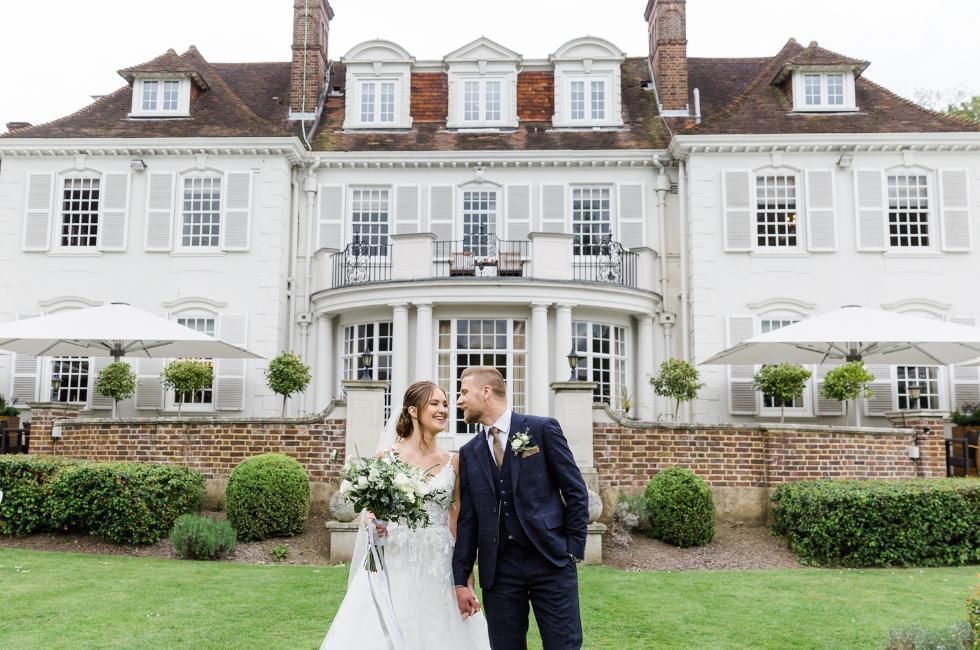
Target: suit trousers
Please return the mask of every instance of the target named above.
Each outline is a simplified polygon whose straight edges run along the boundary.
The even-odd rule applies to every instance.
[[[579,650],[582,646],[582,635],[579,606],[577,567],[570,559],[566,566],[557,567],[530,544],[526,548],[509,538],[498,551],[496,573],[492,589],[483,589],[484,610],[488,622],[491,646],[495,650],[525,650],[527,646],[526,638],[529,622],[529,604],[533,609],[540,633],[544,650]]]

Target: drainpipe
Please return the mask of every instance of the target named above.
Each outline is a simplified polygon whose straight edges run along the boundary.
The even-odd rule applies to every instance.
[[[305,214],[307,222],[306,235],[307,245],[304,274],[302,283],[303,289],[301,298],[296,301],[297,307],[303,311],[297,313],[297,318],[300,329],[299,334],[299,356],[307,363],[313,366],[309,344],[309,331],[313,321],[311,300],[312,288],[312,259],[314,250],[315,228],[315,202],[317,190],[316,171],[319,163],[313,163],[307,170],[306,176],[303,180],[303,191],[305,195]],[[299,408],[301,414],[306,412],[305,393],[299,393]]]
[[[291,171],[290,213],[290,227],[289,238],[290,246],[287,278],[286,307],[287,320],[286,325],[288,339],[286,349],[295,353],[295,315],[296,305],[295,296],[297,287],[296,282],[296,271],[299,252],[300,213],[298,169],[294,167]]]
[[[653,161],[658,170],[656,182],[656,190],[658,198],[657,207],[657,215],[659,231],[660,252],[658,250],[659,280],[661,299],[661,311],[671,311],[667,303],[668,297],[667,233],[666,222],[666,197],[669,191],[670,183],[663,164],[657,156]],[[671,324],[667,323],[662,329],[664,333],[664,346],[665,357],[669,357],[671,353]]]
[[[680,227],[680,317],[681,359],[690,362],[690,340],[689,287],[688,264],[689,247],[688,222],[687,178],[685,161],[681,158],[678,162],[678,184]],[[685,421],[690,422],[691,416],[690,402],[684,402],[684,411]]]

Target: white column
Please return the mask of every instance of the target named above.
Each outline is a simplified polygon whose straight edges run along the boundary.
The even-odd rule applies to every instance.
[[[416,303],[416,327],[415,380],[436,380],[433,368],[434,353],[433,344],[432,319],[432,303]]]
[[[391,304],[393,311],[392,367],[391,372],[391,411],[394,415],[400,411],[403,395],[408,386],[408,308],[406,303]]]
[[[529,413],[539,415],[546,415],[548,411],[548,392],[549,388],[548,375],[548,304],[534,303],[531,306],[531,320],[529,370],[530,392]]]
[[[333,323],[333,316],[328,314],[319,314],[316,321],[316,364],[314,370],[314,397],[311,401],[312,407],[317,412],[323,411],[334,397],[334,387],[333,344],[334,340]]]
[[[649,421],[655,419],[655,411],[654,394],[649,383],[649,378],[654,372],[654,340],[653,319],[651,315],[645,314],[637,317],[638,324],[637,341],[637,352],[635,365],[636,377],[636,382],[634,390],[634,401],[637,405],[637,411],[634,415],[642,420]]]
[[[556,330],[554,356],[554,382],[564,382],[570,377],[570,371],[568,365],[567,356],[572,346],[572,306],[567,304],[557,304],[556,309]]]

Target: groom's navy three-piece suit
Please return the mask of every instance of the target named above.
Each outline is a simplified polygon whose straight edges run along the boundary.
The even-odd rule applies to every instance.
[[[529,599],[546,650],[581,648],[582,642],[575,559],[584,558],[588,516],[588,497],[586,487],[557,420],[512,413],[502,464],[498,467],[485,434],[478,434],[460,449],[460,480],[461,500],[453,565],[455,585],[464,585],[477,559],[492,647],[496,650],[525,649]],[[512,443],[517,435],[524,434],[527,444],[515,453]]]

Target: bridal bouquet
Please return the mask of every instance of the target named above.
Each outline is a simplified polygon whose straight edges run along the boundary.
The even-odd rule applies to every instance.
[[[379,458],[350,458],[341,472],[341,490],[346,500],[353,504],[355,510],[367,510],[373,513],[382,525],[389,521],[398,521],[413,529],[428,525],[429,517],[424,507],[427,502],[442,498],[443,490],[426,490],[427,471],[400,460],[397,453],[389,450]],[[365,568],[376,571],[374,556],[369,552]],[[382,547],[383,540],[376,544]]]

